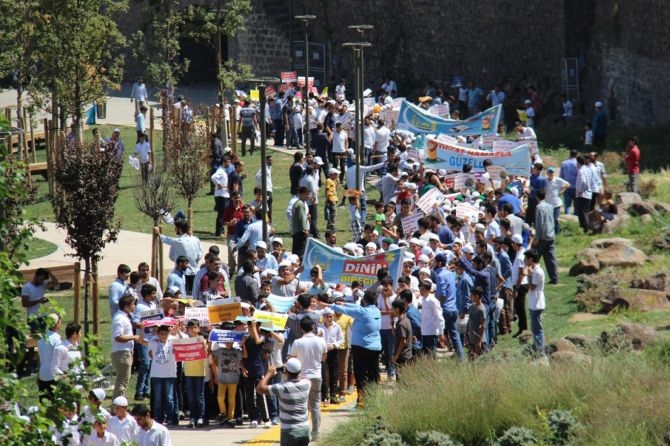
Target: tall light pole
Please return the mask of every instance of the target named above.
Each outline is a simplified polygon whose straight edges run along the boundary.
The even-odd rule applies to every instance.
[[[355,105],[356,137],[356,190],[361,191],[365,184],[361,184],[360,171],[361,159],[363,155],[363,150],[364,146],[363,141],[364,137],[363,124],[364,117],[363,104],[363,70],[362,59],[363,49],[372,46],[370,42],[349,42],[341,44],[342,46],[353,50],[354,62],[354,75]]]
[[[266,102],[265,89],[267,85],[280,83],[280,79],[272,77],[259,77],[255,78],[246,79],[246,81],[254,84],[259,91],[259,96],[261,120],[260,126],[261,134],[261,177],[262,203],[261,207],[263,215],[262,226],[262,233],[263,239],[267,244],[268,238],[267,217],[268,213],[267,196],[267,183],[266,142],[267,138],[266,131]]]
[[[302,21],[304,25],[304,36],[305,50],[304,54],[305,60],[305,94],[303,98],[305,105],[305,123],[306,127],[305,138],[305,153],[309,153],[310,151],[309,112],[309,104],[308,100],[309,94],[309,49],[308,32],[309,22],[316,19],[316,15],[298,15],[293,18],[298,21]]]

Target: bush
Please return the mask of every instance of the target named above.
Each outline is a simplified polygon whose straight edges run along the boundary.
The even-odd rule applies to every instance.
[[[549,440],[550,444],[558,446],[569,445],[576,436],[578,431],[581,426],[580,425],[570,411],[555,410],[550,412],[548,419],[548,425],[551,432],[551,436]]]
[[[395,433],[383,432],[385,433],[377,433],[370,436],[365,439],[361,445],[362,446],[407,446],[407,445],[399,434]]]
[[[495,444],[497,446],[532,446],[538,444],[533,431],[524,427],[514,426],[505,431]]]
[[[415,439],[416,444],[424,446],[462,446],[462,444],[451,439],[452,438],[448,435],[438,431],[428,431],[417,433]]]

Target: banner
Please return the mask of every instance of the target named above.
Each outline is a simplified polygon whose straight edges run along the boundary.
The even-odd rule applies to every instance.
[[[492,145],[493,151],[497,152],[502,151],[508,151],[512,150],[518,146],[519,145],[516,141],[504,140],[497,140],[492,143]]]
[[[272,323],[276,327],[279,329],[283,329],[286,325],[288,318],[288,314],[285,314],[260,310],[256,310],[253,315],[253,319],[257,321],[268,321]]]
[[[227,342],[236,342],[241,343],[246,333],[245,331],[212,329],[210,333],[208,340],[212,342],[224,343]]]
[[[207,355],[203,338],[199,336],[195,338],[179,339],[173,341],[172,343],[176,361],[190,361],[203,360],[207,358]]]
[[[177,319],[169,317],[165,317],[165,318],[145,320],[142,320],[142,325],[146,330],[146,328],[163,326],[173,326],[177,325],[178,321]]]
[[[444,196],[436,187],[431,189],[422,196],[419,199],[416,204],[426,215],[431,215],[433,208],[434,203],[442,203]]]
[[[405,236],[410,235],[418,229],[418,221],[425,216],[421,213],[418,212],[402,218],[401,220],[403,232]]]
[[[296,71],[292,71],[290,72],[281,72],[280,75],[281,83],[284,84],[294,83],[298,81],[297,73]]]
[[[473,171],[484,172],[483,160],[489,159],[493,165],[502,166],[508,175],[530,176],[530,152],[528,144],[522,144],[511,150],[489,151],[483,151],[453,144],[448,144],[433,138],[428,137],[427,143],[426,157],[424,161],[425,168],[436,169],[445,169],[449,171],[461,171],[464,164],[472,165]]]
[[[463,121],[449,120],[434,115],[412,104],[407,101],[403,101],[401,106],[397,123],[397,128],[417,133],[460,135],[490,135],[495,134],[502,109],[500,105],[492,107]]]
[[[464,188],[472,188],[476,186],[475,179],[475,175],[471,173],[460,173],[454,176],[454,184],[453,188],[456,190],[460,190]]]
[[[207,307],[209,320],[210,323],[215,324],[233,320],[238,316],[242,314],[241,308],[241,304],[238,299],[229,298],[231,299],[219,299],[209,302]]]
[[[205,325],[209,323],[209,311],[207,307],[186,307],[184,311],[184,317],[187,321],[191,319],[195,319],[199,321],[201,325]]]
[[[325,282],[349,285],[354,281],[359,281],[366,287],[376,282],[378,268],[388,268],[390,277],[397,279],[401,272],[404,249],[397,249],[365,257],[353,257],[343,254],[312,238],[308,238],[303,259],[304,268],[299,280],[310,281],[310,270],[317,265],[321,265]]]
[[[302,87],[301,88],[305,86],[305,77],[303,76],[299,76],[297,80],[297,83],[298,87]],[[308,79],[308,85],[310,89],[314,86],[314,77],[310,76]]]
[[[282,296],[271,294],[267,298],[267,300],[272,306],[275,311],[279,313],[287,313],[294,303],[297,296]]]

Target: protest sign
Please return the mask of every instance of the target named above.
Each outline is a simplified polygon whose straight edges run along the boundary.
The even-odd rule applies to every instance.
[[[268,321],[272,323],[275,327],[279,327],[284,328],[288,319],[288,315],[286,314],[271,312],[260,310],[256,310],[253,316],[254,320],[259,321]]]
[[[270,294],[267,299],[270,304],[271,304],[275,311],[280,313],[284,313],[288,312],[295,302],[296,296],[281,296],[273,294]]]
[[[208,308],[204,307],[186,307],[184,311],[184,317],[186,320],[195,319],[199,321],[201,325],[205,325],[209,323],[209,313]]]
[[[464,164],[470,164],[475,172],[484,172],[483,160],[489,159],[493,165],[502,166],[509,175],[530,176],[530,156],[528,144],[521,144],[511,150],[499,151],[485,151],[454,144],[449,144],[434,138],[428,137],[424,162],[425,168],[438,169],[445,169],[449,171],[461,171]]]
[[[448,104],[438,104],[431,106],[428,110],[428,112],[436,116],[437,116],[448,119],[450,115],[450,109]]]
[[[407,151],[407,157],[415,160],[419,162],[421,161],[423,157],[423,153],[421,150],[413,148],[408,148]]]
[[[441,203],[443,199],[444,195],[437,188],[433,188],[420,197],[416,204],[423,212],[427,215],[431,214],[433,207],[434,203]]]
[[[229,342],[238,342],[238,343],[242,341],[246,333],[245,331],[230,330],[212,329],[209,336],[209,341],[214,342],[222,343]]]
[[[411,103],[407,101],[403,101],[400,108],[397,126],[399,129],[406,130],[416,133],[441,134],[446,134],[454,136],[461,135],[465,136],[470,135],[486,135],[495,134],[502,110],[500,105],[492,107],[478,114],[472,116],[463,121],[449,120],[433,115]]]
[[[166,317],[164,318],[162,317],[158,319],[146,319],[141,321],[142,325],[145,329],[145,333],[148,331],[146,329],[153,327],[166,326],[173,326],[177,325],[178,321],[177,319],[170,317]]]
[[[425,214],[417,212],[410,215],[402,218],[401,220],[403,232],[406,235],[411,234],[418,229],[418,222]]]
[[[231,299],[218,299],[213,301],[209,301],[207,306],[209,321],[210,323],[215,324],[227,321],[232,321],[238,316],[242,314],[241,309],[241,305],[238,299],[229,298]]]
[[[383,108],[380,114],[380,118],[390,127],[398,121],[399,113],[399,109],[387,108]]]
[[[502,140],[498,140],[493,142],[492,146],[494,151],[498,152],[499,151],[510,151],[517,147],[519,145],[516,141]]]
[[[249,95],[250,99],[254,101],[258,101],[260,100],[259,91],[258,89],[251,89],[249,93]]]
[[[322,268],[324,281],[330,283],[339,283],[349,285],[354,281],[360,281],[365,287],[377,282],[377,271],[381,268],[388,268],[389,276],[395,278],[399,277],[401,272],[404,249],[396,249],[374,255],[361,257],[352,257],[341,253],[326,245],[312,238],[308,238],[303,259],[304,270],[301,274],[300,279],[305,281],[310,280],[309,270],[319,264]]]
[[[272,85],[268,85],[265,89],[265,93],[266,97],[270,97],[276,95],[276,91],[274,87]]]
[[[282,72],[280,73],[280,77],[282,84],[285,84],[294,83],[298,81],[297,72],[295,71],[292,71],[288,72]],[[303,86],[304,84],[304,76],[303,78]]]
[[[204,342],[202,337],[199,336],[195,338],[178,339],[173,341],[172,345],[176,361],[190,361],[203,360],[207,358],[207,355]]]
[[[460,173],[455,175],[454,180],[454,184],[453,189],[459,190],[465,188],[471,188],[475,186],[475,175],[468,173]]]
[[[488,166],[486,170],[489,174],[489,179],[492,181],[500,181],[505,177],[506,179],[507,175],[505,169],[501,166]]]
[[[298,76],[297,82],[298,86],[299,87],[303,88],[305,85],[305,77],[303,76]],[[314,85],[314,77],[310,76],[308,79],[308,87],[311,89]]]
[[[456,205],[456,217],[465,219],[467,217],[470,222],[478,222],[480,209],[468,203],[458,202]]]

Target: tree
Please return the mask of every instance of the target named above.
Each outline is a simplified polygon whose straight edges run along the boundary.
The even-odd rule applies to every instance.
[[[0,21],[0,35],[4,35],[2,48],[0,48],[0,78],[10,74],[14,81],[14,86],[16,90],[16,102],[17,128],[21,130],[18,135],[18,153],[21,160],[23,143],[27,126],[23,119],[23,99],[25,90],[31,91],[36,80],[36,71],[40,53],[39,33],[36,24],[38,18],[39,0],[26,0],[19,2],[11,0],[0,0],[0,16],[4,19]]]
[[[47,95],[53,95],[54,100],[66,115],[72,116],[73,124],[77,126],[79,139],[81,141],[81,120],[84,106],[104,98],[109,90],[119,88],[119,83],[122,78],[124,61],[121,51],[125,45],[125,38],[119,30],[114,18],[126,12],[128,7],[128,0],[99,0],[95,1],[73,0],[41,0],[41,13],[36,24],[41,33],[42,55],[39,74],[43,93]]]
[[[52,202],[55,218],[58,226],[67,232],[66,241],[75,252],[74,256],[84,261],[85,265],[84,286],[84,332],[86,336],[89,331],[88,304],[91,279],[97,283],[97,263],[101,258],[101,253],[105,245],[116,240],[120,229],[120,221],[115,218],[115,205],[119,192],[119,183],[122,167],[112,151],[100,151],[93,148],[81,146],[64,152],[55,167],[56,190]],[[98,334],[98,305],[97,296],[93,295],[93,333]]]

